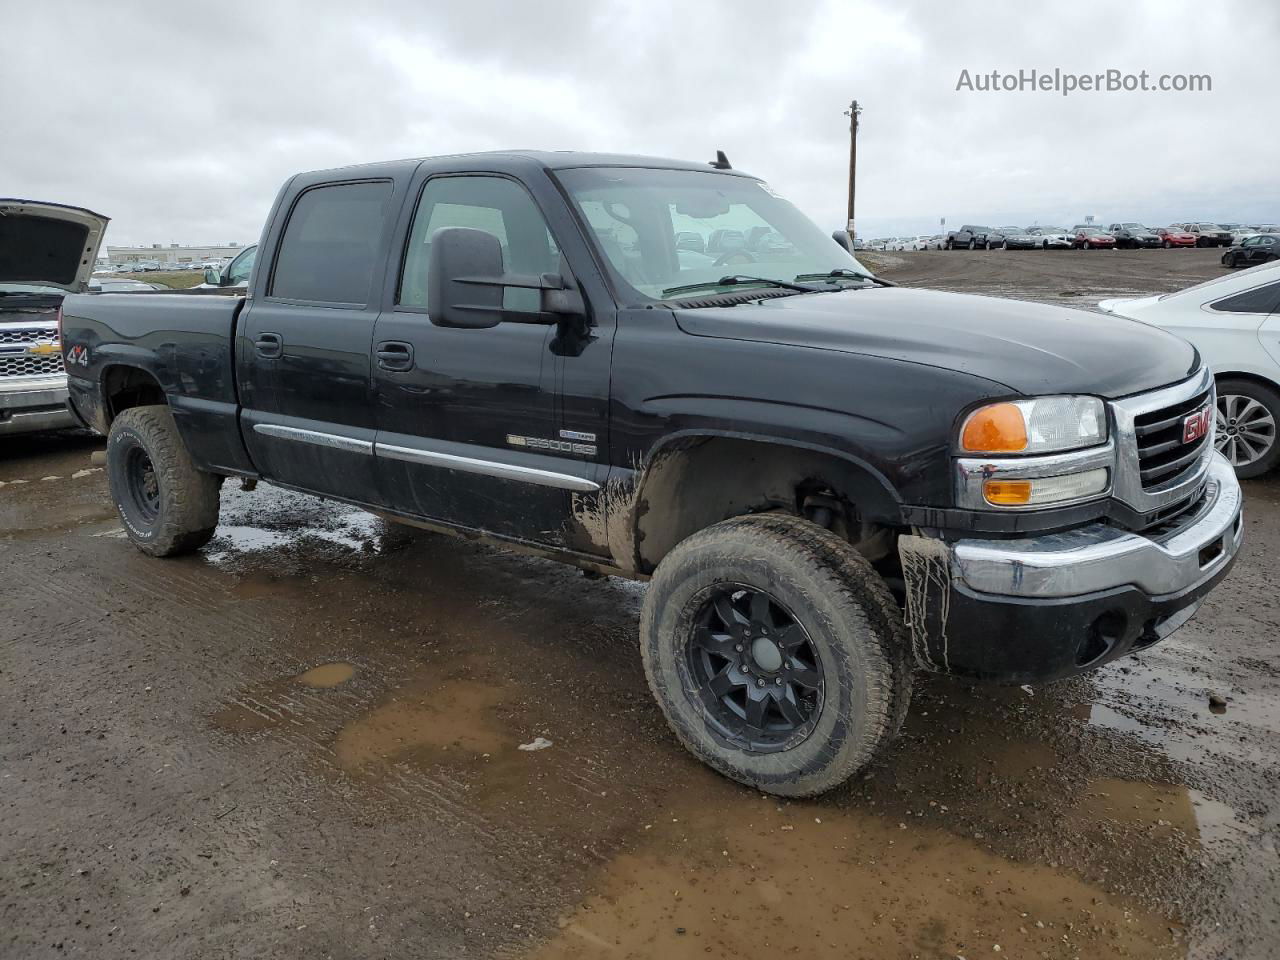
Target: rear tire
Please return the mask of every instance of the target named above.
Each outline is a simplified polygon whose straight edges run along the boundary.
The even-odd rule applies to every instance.
[[[108,438],[106,467],[111,494],[128,538],[143,552],[157,557],[173,556],[194,551],[210,541],[218,522],[220,477],[197,469],[180,438],[170,408],[160,405],[129,408],[113,421]]]
[[[908,710],[912,680],[901,614],[882,578],[849,543],[825,529],[798,517],[759,515],[731,519],[696,533],[677,545],[659,565],[646,595],[640,624],[641,650],[650,689],[680,742],[700,760],[724,775],[762,791],[785,796],[811,796],[839,785],[879,756],[895,736]]]
[[[1268,473],[1280,463],[1280,445],[1277,441],[1277,427],[1280,423],[1280,391],[1252,380],[1224,378],[1217,380],[1218,405],[1216,438],[1219,450],[1232,464],[1239,479],[1252,479]],[[1241,438],[1233,441],[1229,431],[1235,429]],[[1228,417],[1236,418],[1233,423]]]

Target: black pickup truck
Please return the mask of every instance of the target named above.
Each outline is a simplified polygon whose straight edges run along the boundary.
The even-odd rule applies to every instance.
[[[989,249],[1003,242],[1003,235],[997,230],[990,227],[974,225],[964,225],[958,230],[949,232],[944,239],[943,246],[945,250],[970,249]]]
[[[760,179],[724,167],[614,155],[510,152],[403,161],[300,174],[285,183],[269,216],[245,297],[113,294],[66,298],[62,334],[75,416],[108,437],[108,480],[127,534],[142,551],[161,557],[199,548],[215,534],[223,478],[258,480],[361,506],[395,521],[514,545],[602,573],[649,580],[639,637],[650,687],[680,741],[715,769],[764,791],[803,796],[831,788],[874,759],[904,719],[917,668],[1015,684],[1063,678],[1150,645],[1184,623],[1232,565],[1241,540],[1241,488],[1213,444],[1214,381],[1192,345],[1147,325],[1064,308],[903,288],[878,279]]]

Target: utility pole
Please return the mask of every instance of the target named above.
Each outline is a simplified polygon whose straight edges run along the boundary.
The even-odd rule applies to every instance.
[[[861,109],[857,101],[853,100],[844,114],[850,118],[850,145],[848,191],[848,212],[846,228],[849,238],[851,248],[856,238],[855,225],[856,154],[856,140],[859,123],[858,119]]]

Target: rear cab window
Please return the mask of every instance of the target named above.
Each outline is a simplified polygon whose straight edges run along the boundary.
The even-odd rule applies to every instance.
[[[268,295],[275,299],[363,306],[370,302],[371,288],[394,187],[387,179],[322,185],[306,189],[295,201],[278,248]]]

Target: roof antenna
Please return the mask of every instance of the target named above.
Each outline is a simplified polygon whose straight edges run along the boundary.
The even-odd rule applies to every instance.
[[[731,165],[726,156],[723,150],[716,150],[716,160],[709,162],[709,166],[716,169],[725,170],[732,169]]]

